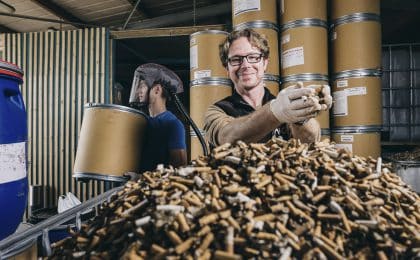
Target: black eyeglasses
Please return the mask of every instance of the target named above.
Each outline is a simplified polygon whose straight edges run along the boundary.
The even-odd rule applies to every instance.
[[[263,55],[260,53],[252,53],[254,54],[249,54],[245,56],[235,56],[228,58],[228,61],[231,66],[238,66],[242,64],[243,63],[243,59],[246,58],[247,62],[250,63],[256,63],[260,62]]]

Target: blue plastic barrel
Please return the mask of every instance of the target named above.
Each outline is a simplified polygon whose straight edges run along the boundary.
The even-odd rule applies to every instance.
[[[23,71],[15,65],[0,60],[0,240],[15,232],[23,216],[27,201],[28,188],[27,171],[27,157],[26,153],[27,141],[27,132],[26,113],[24,103],[18,86],[22,83]]]

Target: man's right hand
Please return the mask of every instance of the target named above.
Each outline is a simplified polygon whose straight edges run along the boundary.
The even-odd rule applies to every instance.
[[[321,109],[321,105],[319,104],[318,100],[312,97],[316,91],[311,88],[296,86],[291,86],[279,92],[277,98],[271,101],[270,106],[271,111],[280,123],[292,123],[303,122],[308,119],[316,117]]]

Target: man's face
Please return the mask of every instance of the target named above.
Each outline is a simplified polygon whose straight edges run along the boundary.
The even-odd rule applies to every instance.
[[[148,102],[148,98],[147,91],[148,93],[148,88],[144,80],[141,80],[139,84],[138,90],[137,92],[138,98],[140,103],[144,103]]]
[[[267,67],[268,61],[262,57],[259,61],[254,63],[250,63],[246,58],[242,58],[242,64],[238,65],[231,65],[229,61],[228,66],[228,71],[230,79],[232,80],[238,92],[245,90],[250,90],[258,86],[263,87],[263,79],[264,73]],[[233,41],[229,49],[229,53],[228,57],[232,58],[240,56],[246,56],[252,54],[258,55],[262,53],[257,47],[253,47],[246,37],[241,37],[234,41]]]

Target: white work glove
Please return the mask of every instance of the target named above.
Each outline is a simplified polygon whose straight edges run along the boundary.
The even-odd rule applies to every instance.
[[[316,98],[314,98],[315,90],[312,88],[297,86],[291,86],[279,92],[278,97],[270,102],[270,108],[272,112],[277,119],[281,123],[293,123],[304,122],[309,119],[317,116],[319,111],[321,110],[321,106]]]
[[[321,93],[317,94],[320,98],[319,102],[321,106],[321,110],[328,110],[331,108],[332,104],[332,98],[331,94],[330,87],[329,85],[308,85],[307,88],[312,88],[318,91],[321,89]]]
[[[322,108],[320,109],[325,110],[329,110],[332,106],[333,100],[331,94],[330,86],[328,85],[323,85],[322,93],[324,101],[323,100]]]

